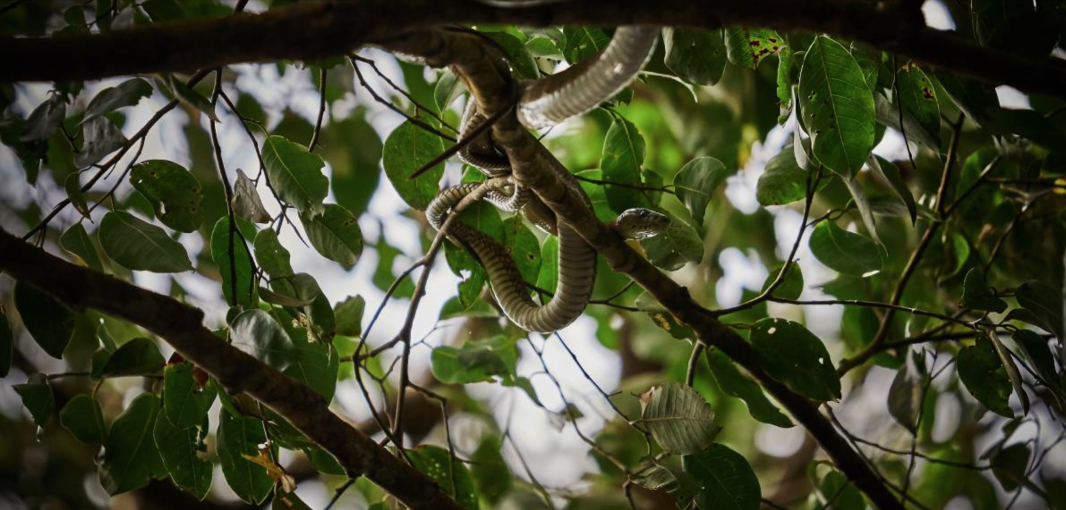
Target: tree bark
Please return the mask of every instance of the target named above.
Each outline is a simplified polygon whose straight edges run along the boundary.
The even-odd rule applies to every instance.
[[[261,13],[175,22],[98,33],[40,38],[0,37],[0,60],[9,64],[0,67],[0,81],[57,81],[98,79],[110,76],[198,70],[245,62],[262,62],[288,59],[309,60],[345,54],[363,45],[387,43],[405,30],[435,25],[501,23],[535,26],[579,25],[612,26],[636,24],[706,28],[732,26],[767,27],[782,30],[809,30],[859,41],[896,54],[979,78],[994,85],[1007,84],[1029,93],[1043,93],[1066,98],[1066,64],[1055,58],[1032,59],[981,46],[950,33],[927,28],[915,1],[796,0],[658,0],[654,2],[621,2],[609,0],[576,0],[526,8],[505,9],[490,7],[471,0],[330,0],[302,3]]]

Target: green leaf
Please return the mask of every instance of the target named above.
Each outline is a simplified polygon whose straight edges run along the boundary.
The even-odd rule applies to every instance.
[[[641,395],[642,415],[641,421],[647,428],[660,446],[668,453],[685,455],[699,453],[710,445],[721,429],[714,421],[714,412],[702,396],[690,387],[672,382],[653,388]]]
[[[764,173],[760,177],[757,184],[756,195],[758,201],[762,206],[781,205],[805,199],[807,192],[807,186],[808,174],[797,164],[794,146],[790,142],[775,156],[767,162]]]
[[[900,99],[899,103],[907,113],[911,115],[927,136],[935,145],[931,146],[935,151],[940,147],[941,115],[934,85],[926,74],[916,64],[909,64],[897,71],[896,82],[897,93]]]
[[[986,330],[982,332],[990,339],[995,351],[1003,366],[1014,390],[1018,396],[1023,408],[1023,415],[1028,415],[1030,408],[1030,404],[1027,393],[1025,392],[1020,372],[1009,350],[1004,346],[995,332]]]
[[[1012,492],[1021,486],[1030,484],[1028,472],[1029,459],[1032,453],[1028,445],[1024,443],[1017,443],[1000,450],[991,460],[992,472],[1005,491]]]
[[[563,55],[568,63],[573,64],[586,59],[606,48],[611,39],[607,32],[599,28],[581,27],[563,27],[563,34],[566,40],[563,49]]]
[[[503,237],[501,245],[509,252],[524,281],[531,282],[538,280],[540,269],[542,264],[541,249],[538,239],[519,216],[514,216],[503,221]]]
[[[332,345],[324,342],[312,342],[304,338],[293,338],[293,348],[288,361],[288,366],[284,369],[283,373],[307,385],[323,396],[327,403],[331,401],[334,395],[339,371],[339,358],[332,349]]]
[[[1066,337],[1064,327],[1063,304],[1063,295],[1057,290],[1044,282],[1033,280],[1023,284],[1016,289],[1015,296],[1020,306],[1031,313],[1035,321],[1031,323],[1054,334],[1061,341]]]
[[[22,128],[22,133],[18,141],[25,142],[30,142],[38,140],[46,140],[53,134],[65,117],[66,109],[66,102],[62,94],[53,94],[49,98],[36,107],[27,119]]]
[[[218,454],[224,477],[232,490],[244,503],[260,505],[270,493],[274,485],[265,468],[246,459],[243,455],[254,457],[258,455],[258,445],[267,442],[262,423],[258,420],[234,414],[224,409],[220,414],[220,422],[216,434]]]
[[[701,263],[704,256],[704,245],[703,240],[693,227],[679,218],[668,215],[671,222],[665,231],[653,237],[640,240],[640,244],[644,249],[649,260],[657,267],[670,271],[675,271],[681,268],[687,263]]]
[[[81,189],[80,177],[80,173],[74,172],[67,176],[63,186],[68,198],[75,209],[86,219],[90,218],[86,199]]]
[[[716,444],[704,451],[693,455],[683,456],[684,471],[697,480],[700,486],[700,491],[695,499],[698,506],[703,509],[728,510],[756,510],[760,507],[761,491],[758,479],[748,462],[740,454],[721,444]]]
[[[857,173],[862,167],[873,146],[875,117],[873,94],[866,84],[862,70],[847,49],[828,37],[818,36],[808,50],[801,68],[799,82],[799,95],[803,120],[806,130],[810,134],[814,156],[822,164],[834,172],[848,178]]]
[[[176,427],[183,428],[199,426],[205,418],[209,409],[215,398],[215,390],[206,388],[200,390],[193,375],[193,365],[186,362],[167,366],[164,371],[164,381],[163,406],[167,420]]]
[[[966,347],[959,352],[956,363],[959,377],[971,395],[991,411],[1012,419],[1015,415],[1009,405],[1009,399],[1012,389],[1011,381],[990,339],[983,335],[978,335],[975,345]]]
[[[706,353],[710,364],[711,371],[722,392],[732,397],[740,399],[745,403],[751,416],[761,422],[770,424],[783,428],[788,428],[795,426],[788,417],[782,413],[766,396],[758,383],[740,372],[732,361],[721,350],[713,349]]]
[[[129,269],[150,271],[160,273],[191,271],[192,266],[184,247],[179,243],[168,236],[164,230],[139,219],[128,213],[120,211],[106,213],[101,223],[98,235],[103,250],[112,260]]]
[[[875,178],[891,187],[893,191],[903,202],[906,207],[910,217],[912,225],[915,224],[917,215],[917,206],[913,195],[902,178],[898,167],[892,163],[876,155],[868,160],[869,166]]]
[[[320,473],[340,476],[344,476],[346,472],[333,455],[320,448],[315,447],[305,448],[304,451],[315,470]]]
[[[326,204],[324,213],[310,218],[307,214],[301,214],[300,218],[311,244],[321,255],[346,267],[351,267],[357,262],[363,248],[363,237],[356,218],[351,212],[341,206],[333,204]]]
[[[500,438],[494,435],[488,435],[478,446],[471,458],[470,470],[479,495],[490,505],[497,505],[511,489],[513,483],[512,474],[501,453],[503,448]]]
[[[993,294],[989,289],[985,282],[981,269],[977,268],[969,269],[965,277],[963,294],[960,305],[967,308],[1000,313],[1004,312],[1008,307],[1007,303]]]
[[[785,46],[783,39],[775,30],[759,28],[728,28],[725,33],[725,39],[729,61],[739,67],[754,69],[766,58],[777,53]]]
[[[91,100],[86,108],[82,123],[86,122],[121,108],[138,104],[142,98],[149,97],[153,94],[153,87],[145,80],[138,78],[132,78],[114,87],[108,87],[101,91]]]
[[[521,80],[535,80],[540,78],[540,72],[535,60],[526,45],[516,37],[506,32],[482,32],[481,34],[495,40],[504,50],[508,55],[511,66],[512,73],[515,78]]]
[[[247,220],[254,223],[264,224],[271,221],[271,217],[266,210],[256,189],[255,183],[240,169],[238,169],[236,181],[234,185],[234,193],[232,201],[232,205],[234,213]]]
[[[936,70],[934,74],[944,89],[959,109],[976,122],[980,124],[989,120],[988,111],[993,108],[998,108],[1000,104],[994,87],[978,80],[967,78],[957,73],[945,70]]]
[[[271,229],[264,229],[257,233],[254,243],[255,255],[261,269],[273,278],[279,278],[292,276],[293,272],[290,262],[290,254],[280,243],[276,233]]]
[[[594,182],[588,182],[582,179],[579,183],[582,189],[586,194],[592,204],[593,210],[598,220],[605,223],[609,223],[615,220],[617,214],[612,211],[607,199],[604,185]],[[580,178],[598,181],[602,180],[602,171],[598,169],[590,169],[578,172],[574,174]]]
[[[714,85],[721,79],[727,60],[727,53],[721,30],[704,30],[664,27],[662,33],[665,49],[664,64],[677,76],[691,83],[702,85]]]
[[[104,458],[99,469],[99,479],[102,486],[111,496],[143,487],[152,479],[164,479],[167,475],[167,470],[163,464],[153,436],[153,431],[160,407],[159,399],[150,393],[143,393],[133,400],[124,413],[115,420],[105,443]]]
[[[784,275],[782,282],[773,292],[773,296],[782,299],[798,299],[802,293],[804,286],[804,281],[800,266],[796,263],[792,263]],[[765,280],[760,292],[765,292],[775,281],[783,266],[777,266],[769,274]]]
[[[126,144],[127,140],[120,130],[109,120],[105,117],[97,117],[82,124],[83,143],[81,149],[75,157],[75,164],[79,167],[85,167],[97,163],[105,156],[121,148]]]
[[[450,69],[444,69],[440,77],[434,87],[434,102],[439,111],[445,111],[466,89]]]
[[[230,322],[230,338],[233,345],[250,354],[276,369],[282,369],[286,367],[291,357],[292,343],[287,333],[269,313],[256,309],[243,311]]]
[[[618,117],[613,120],[604,141],[601,162],[602,180],[619,185],[609,184],[605,186],[606,197],[611,209],[618,213],[630,208],[651,206],[651,202],[641,190],[632,188],[641,186],[641,170],[645,156],[645,141],[634,125],[624,118]]]
[[[919,418],[923,404],[923,395],[929,381],[929,376],[927,372],[922,351],[911,351],[906,358],[905,364],[898,369],[889,390],[887,404],[890,415],[901,425],[912,433],[916,433]]]
[[[133,166],[129,182],[151,202],[156,216],[161,222],[169,227],[182,232],[194,232],[199,228],[203,220],[204,212],[202,205],[203,197],[203,189],[196,177],[179,164],[165,160],[148,160]]]
[[[413,208],[424,211],[439,192],[438,184],[444,172],[444,163],[437,165],[415,179],[409,178],[413,173],[445,150],[444,141],[432,133],[426,131],[412,123],[407,121],[395,129],[387,138],[384,146],[382,163],[387,177],[402,199]]]
[[[263,146],[262,154],[267,176],[281,200],[296,208],[300,213],[314,215],[322,214],[324,210],[322,203],[329,191],[329,182],[322,172],[324,163],[321,157],[309,152],[305,146],[290,141],[280,136],[275,135],[267,138]]]
[[[792,71],[795,61],[795,54],[789,46],[784,46],[778,55],[779,62],[776,80],[777,86],[777,97],[780,104],[780,108],[781,112],[778,118],[779,125],[786,122],[793,108],[793,86]]]
[[[183,103],[205,114],[214,122],[220,122],[215,112],[215,105],[204,96],[190,87],[184,82],[167,74],[167,84],[176,97]]]
[[[464,384],[493,381],[495,376],[514,375],[518,354],[514,341],[502,335],[497,335],[490,339],[466,341],[459,349],[448,346],[441,346],[434,348],[431,357],[432,371],[436,379],[446,384]]]
[[[147,338],[135,338],[119,347],[107,360],[99,374],[103,377],[138,376],[155,374],[164,367],[165,361],[155,342]]]
[[[54,410],[54,395],[51,387],[43,374],[33,374],[26,383],[13,385],[13,388],[20,397],[24,407],[29,411],[38,427],[44,427]]]
[[[57,359],[61,359],[74,331],[75,321],[75,315],[67,306],[29,284],[21,281],[17,281],[14,290],[14,302],[23,324],[34,340],[47,354]]]
[[[813,400],[824,401],[832,401],[841,398],[840,381],[825,345],[801,324],[779,318],[767,318],[757,322],[751,332],[751,342],[768,374],[794,391]]]
[[[536,282],[536,286],[553,294],[556,291],[558,279],[558,238],[554,236],[550,236],[545,239],[541,247],[541,264]]]
[[[336,333],[339,335],[358,337],[362,335],[362,328],[361,324],[366,302],[362,296],[356,295],[347,298],[344,302],[338,303],[334,309],[334,314],[336,318]]]
[[[270,290],[260,287],[260,297],[266,302],[294,308],[299,308],[311,305],[322,295],[320,287],[311,275],[304,273],[299,273],[291,276],[276,278],[270,282],[274,290]]]
[[[67,251],[79,257],[84,264],[88,267],[98,271],[103,271],[103,266],[96,247],[81,222],[74,224],[60,236],[60,245]]]
[[[107,436],[108,429],[100,405],[92,396],[85,394],[80,394],[69,400],[59,413],[60,422],[63,427],[69,430],[78,441],[89,444],[102,444]]]
[[[467,510],[478,510],[479,506],[474,484],[469,472],[463,463],[455,461],[446,449],[437,446],[423,445],[407,451],[413,465],[416,469],[429,477],[462,507]]]
[[[14,341],[9,322],[4,309],[0,305],[0,377],[6,377],[9,373],[13,356]]]
[[[689,210],[697,225],[702,228],[706,209],[718,187],[724,182],[729,173],[723,163],[713,157],[697,157],[686,164],[680,169],[674,179],[674,187],[677,197]]]
[[[175,485],[189,493],[199,500],[203,500],[210,488],[212,479],[212,463],[206,460],[206,448],[199,439],[200,432],[196,426],[180,427],[173,424],[167,418],[157,416],[154,422],[152,435],[163,464]]]
[[[881,270],[882,266],[881,252],[875,243],[866,237],[840,229],[833,221],[824,221],[817,225],[811,235],[809,242],[810,249],[817,259],[828,267],[842,274],[859,277]]]
[[[817,489],[821,497],[819,502],[811,507],[815,510],[864,510],[868,507],[862,495],[852,482],[842,474],[834,470],[826,474],[818,484]],[[825,501],[824,506],[821,501]]]
[[[256,300],[256,296],[250,254],[243,238],[234,225],[231,232],[229,217],[223,216],[216,222],[211,235],[211,253],[212,259],[218,267],[222,280],[222,288],[224,297],[230,306],[240,305],[246,308],[254,307]],[[236,299],[233,298],[236,290]]]

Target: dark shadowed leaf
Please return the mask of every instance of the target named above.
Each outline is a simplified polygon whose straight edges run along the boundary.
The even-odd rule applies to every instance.
[[[9,373],[13,356],[14,340],[11,329],[10,324],[3,306],[0,306],[0,377],[6,377]]]
[[[22,133],[18,140],[25,142],[30,142],[38,140],[44,140],[50,137],[64,119],[66,111],[66,102],[62,94],[52,94],[49,98],[36,107],[27,119],[22,128]]]
[[[437,165],[415,179],[409,178],[413,173],[445,150],[444,140],[408,121],[392,131],[385,142],[382,161],[387,177],[400,196],[410,206],[423,211],[439,192],[438,184],[444,172],[444,163]]]
[[[1023,284],[1016,289],[1015,296],[1019,304],[1026,310],[1030,312],[1032,317],[1035,321],[1027,321],[1055,334],[1062,342],[1066,332],[1066,325],[1064,325],[1063,306],[1063,296],[1056,289],[1041,281],[1033,280]]]
[[[846,231],[840,228],[832,221],[824,221],[817,225],[811,235],[809,242],[810,249],[818,260],[833,270],[846,275],[860,277],[872,272],[879,271],[882,267],[881,252],[875,243],[869,239],[860,235]]]
[[[354,266],[362,252],[363,244],[362,234],[356,218],[347,209],[335,204],[326,204],[324,214],[312,217],[301,213],[300,218],[312,246],[323,256],[346,267]]]
[[[143,487],[152,479],[164,479],[168,473],[162,461],[153,436],[153,431],[161,406],[158,398],[149,393],[144,393],[136,398],[121,416],[113,423],[105,445],[105,455],[99,470],[100,483],[109,494],[114,495]]]
[[[768,374],[794,391],[814,400],[825,401],[838,400],[841,396],[840,382],[828,352],[821,340],[799,323],[777,318],[767,318],[757,322],[751,333],[751,342]]]
[[[102,444],[107,436],[108,429],[103,416],[102,410],[99,404],[91,395],[82,394],[74,397],[63,407],[59,414],[60,424],[70,431],[76,439],[84,443],[93,444]]]
[[[146,81],[139,78],[132,78],[114,87],[109,87],[101,91],[91,100],[86,108],[82,122],[86,122],[103,115],[124,107],[136,105],[143,98],[151,96],[154,88]]]
[[[193,375],[193,365],[186,362],[167,366],[164,371],[164,381],[163,404],[166,419],[176,427],[182,428],[199,426],[203,421],[215,397],[214,385],[200,389]]]
[[[1028,445],[1023,443],[1017,443],[1002,449],[991,459],[992,472],[1005,491],[1012,492],[1021,486],[1029,484],[1027,472],[1031,451]]]
[[[192,495],[199,500],[203,500],[210,488],[212,477],[212,463],[207,460],[206,445],[202,444],[199,438],[200,432],[196,426],[180,427],[173,424],[165,416],[157,415],[153,427],[152,435],[164,466],[174,484]]]
[[[928,382],[928,374],[926,370],[923,353],[918,351],[911,351],[907,357],[904,365],[898,369],[889,390],[888,397],[888,410],[894,419],[913,434],[916,430],[923,403],[923,393]]]
[[[480,443],[471,458],[470,470],[479,495],[487,502],[492,505],[499,503],[506,494],[512,489],[512,474],[501,453],[503,448],[500,438],[494,435],[490,435]]]
[[[47,354],[55,358],[60,359],[69,342],[75,326],[75,317],[72,311],[65,305],[34,287],[26,283],[20,281],[15,283],[14,296],[15,307],[19,314],[23,324],[34,340]]]
[[[999,359],[1003,366],[1015,393],[1019,398],[1022,405],[1023,415],[1027,415],[1031,406],[1027,394],[1024,389],[1020,372],[1009,350],[1004,346],[999,337],[994,331],[983,331],[982,334],[986,335],[991,342]]]
[[[95,245],[81,222],[74,224],[60,236],[60,243],[62,247],[82,260],[86,266],[99,271],[103,271],[103,266]]]
[[[994,312],[1001,313],[1007,309],[1007,303],[993,294],[989,289],[985,282],[981,269],[977,268],[973,268],[965,275],[963,295],[960,303],[963,307]]]
[[[687,509],[700,490],[700,486],[694,478],[684,471],[673,471],[661,465],[653,464],[635,474],[632,481],[648,490],[657,491],[662,490],[670,494],[675,500],[676,508]]]
[[[935,88],[927,75],[916,64],[909,64],[899,70],[896,77],[896,85],[902,108],[912,116],[933,144],[932,149],[938,149],[940,145],[940,138],[941,116]]]
[[[1039,376],[1043,379],[1045,384],[1054,385],[1057,378],[1054,361],[1054,357],[1048,345],[1048,339],[1030,330],[1017,330],[1012,335],[1012,339],[1023,351],[1026,357]]]
[[[1009,405],[1009,397],[1012,391],[1012,384],[991,340],[984,335],[979,335],[974,345],[965,348],[959,352],[956,363],[959,377],[971,395],[991,411],[1012,419],[1015,415]]]
[[[707,354],[712,374],[719,386],[725,394],[744,401],[752,417],[761,422],[784,428],[790,428],[794,425],[789,418],[785,415],[768,399],[759,385],[747,375],[741,373],[727,355],[716,349],[712,349]]]
[[[233,319],[230,325],[230,337],[233,345],[251,354],[276,369],[281,369],[286,366],[291,356],[290,352],[292,343],[287,333],[270,314],[261,310],[254,309],[243,312]]]
[[[725,180],[729,173],[725,166],[717,159],[710,157],[698,157],[685,164],[674,178],[674,188],[678,199],[682,201],[689,210],[697,225],[702,228],[706,209],[715,191]]]
[[[149,375],[157,373],[164,366],[165,361],[155,342],[147,338],[135,338],[119,347],[108,359],[101,370],[100,374],[105,377],[132,376]]]
[[[315,215],[321,214],[324,210],[322,202],[328,194],[329,182],[322,172],[324,165],[322,158],[309,152],[306,147],[277,135],[268,137],[263,146],[262,154],[268,178],[281,200],[296,208],[301,213]]]
[[[35,374],[30,376],[26,383],[13,385],[13,388],[21,399],[23,405],[30,413],[38,427],[43,427],[49,419],[54,409],[54,395],[51,387],[43,374]]]
[[[220,122],[215,112],[215,105],[210,102],[206,97],[190,87],[183,81],[168,74],[166,84],[178,99],[183,103],[208,116],[214,122]]]
[[[866,84],[862,70],[847,49],[828,37],[818,36],[808,50],[801,68],[799,83],[799,96],[804,125],[811,136],[814,157],[832,171],[845,177],[853,175],[860,170],[873,146],[875,115],[873,94]]]
[[[756,510],[760,507],[761,491],[759,481],[751,467],[742,455],[721,444],[715,444],[708,449],[696,454],[683,457],[684,470],[695,479],[700,486],[700,490],[695,499],[700,508],[722,510]]]
[[[917,215],[917,206],[914,197],[910,190],[902,179],[898,167],[894,164],[876,155],[867,160],[873,175],[876,179],[889,186],[906,207],[911,220],[912,225],[915,223]]]
[[[534,80],[540,78],[540,72],[535,60],[529,50],[522,41],[513,35],[505,32],[483,32],[483,34],[495,40],[505,51],[509,58],[513,74],[516,79]]]
[[[817,486],[818,492],[821,496],[816,504],[811,506],[812,510],[865,510],[867,506],[862,494],[855,485],[839,472],[834,470],[826,474],[819,482]]]
[[[793,262],[783,276],[782,281],[774,291],[773,296],[784,299],[798,299],[802,293],[804,286],[804,281],[800,266]],[[765,292],[776,280],[783,266],[778,266],[769,273],[762,287],[761,292]]]
[[[690,387],[676,383],[668,383],[653,388],[641,395],[642,415],[641,421],[651,433],[655,440],[666,452],[685,455],[697,453],[707,448],[721,429],[714,421],[714,412],[702,396]]]
[[[222,288],[225,299],[231,306],[238,304],[246,308],[254,306],[256,299],[256,294],[254,284],[251,257],[244,239],[234,226],[231,232],[229,217],[223,216],[216,222],[211,235],[211,253],[212,259],[218,267],[222,280]],[[236,291],[236,299],[233,298]]]
[[[689,82],[701,85],[714,85],[721,79],[727,60],[727,53],[722,32],[718,30],[703,30],[666,27],[662,32],[665,49],[664,63],[676,75]]]
[[[149,271],[162,273],[187,271],[192,269],[192,265],[183,246],[169,237],[164,230],[137,218],[130,214],[122,211],[114,211],[106,214],[101,222],[98,234],[102,248],[111,259],[128,269]]]

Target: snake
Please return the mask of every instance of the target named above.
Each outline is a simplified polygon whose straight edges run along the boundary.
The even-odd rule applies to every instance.
[[[448,239],[470,251],[485,269],[496,300],[509,320],[526,331],[549,334],[567,327],[582,314],[590,301],[596,277],[597,253],[576,231],[556,218],[553,212],[531,192],[509,177],[511,167],[506,157],[495,148],[490,135],[486,132],[468,142],[458,153],[460,160],[480,170],[488,179],[481,183],[465,183],[443,189],[426,209],[427,221],[439,232],[449,216],[474,198],[482,198],[502,210],[522,214],[533,224],[558,238],[557,290],[547,303],[537,304],[507,249],[486,234],[460,221],[452,221],[446,230]],[[574,116],[588,112],[626,87],[649,60],[657,42],[658,28],[642,26],[624,26],[617,29],[611,41],[604,50],[556,74],[537,80],[525,80],[519,83],[521,94],[516,110],[519,122],[529,129],[545,129]],[[649,209],[635,208],[623,211],[610,226],[624,238],[636,240],[658,235],[670,224],[667,216]],[[463,113],[460,130],[460,141],[487,119],[471,99]],[[560,165],[544,169],[575,190],[590,210],[593,206],[572,174]],[[529,5],[546,0],[480,0],[498,6],[515,7]]]

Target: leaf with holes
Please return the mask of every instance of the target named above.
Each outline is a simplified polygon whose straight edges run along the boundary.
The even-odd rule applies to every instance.
[[[110,355],[100,372],[101,377],[139,376],[155,374],[164,367],[165,361],[156,344],[153,340],[146,338],[135,338],[123,344],[114,352]]]
[[[102,444],[107,436],[108,429],[100,405],[91,395],[81,394],[75,396],[65,404],[59,414],[60,424],[72,433],[78,441],[89,444]]]
[[[874,144],[875,111],[872,91],[867,87],[862,70],[847,49],[828,37],[818,36],[808,50],[801,68],[799,82],[799,95],[803,124],[810,135],[814,157],[832,171],[844,177],[850,177],[861,169]]]
[[[751,342],[767,373],[773,378],[784,384],[794,391],[811,399],[821,401],[834,401],[841,397],[840,381],[828,352],[821,340],[799,323],[777,318],[767,318],[757,322],[751,332]]]
[[[653,388],[641,395],[642,415],[641,421],[648,429],[659,445],[668,453],[685,455],[700,452],[708,447],[721,429],[714,421],[714,412],[702,396],[690,387],[676,383],[668,383]]]
[[[448,450],[437,446],[423,445],[410,450],[408,453],[412,464],[416,469],[429,477],[462,507],[466,510],[478,510],[479,505],[474,483],[468,470],[465,465],[452,457]]]
[[[760,507],[761,489],[758,479],[751,467],[742,455],[721,444],[716,444],[705,451],[683,457],[684,471],[694,478],[700,486],[700,490],[695,499],[698,506],[703,509],[728,510],[756,510]]]
[[[1033,280],[1023,284],[1016,289],[1015,295],[1018,302],[1029,313],[1028,320],[1020,319],[1040,327],[1054,334],[1063,342],[1066,330],[1063,312],[1063,297],[1059,291],[1044,282]]]
[[[321,157],[309,152],[306,147],[280,136],[274,135],[266,139],[262,151],[262,156],[268,178],[281,200],[296,208],[301,213],[315,215],[322,214],[324,210],[322,202],[328,194],[329,182],[322,172],[324,163]]]
[[[213,385],[200,389],[193,374],[194,366],[186,362],[166,366],[164,371],[163,388],[163,405],[165,418],[173,425],[181,428],[198,426],[202,423],[215,399],[216,391]]]
[[[729,61],[739,67],[754,69],[769,56],[776,54],[785,46],[783,38],[774,30],[759,28],[730,28],[725,31],[725,40]]]
[[[114,211],[106,214],[100,224],[99,237],[101,245],[107,255],[117,263],[129,269],[150,271],[159,273],[182,272],[193,269],[183,245],[169,237],[163,229],[139,219],[128,213],[121,211]]]
[[[764,173],[760,177],[757,184],[756,193],[757,199],[762,206],[781,205],[805,199],[806,198],[808,174],[796,163],[795,150],[791,143],[783,148],[779,153],[767,162]]]

